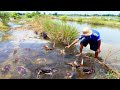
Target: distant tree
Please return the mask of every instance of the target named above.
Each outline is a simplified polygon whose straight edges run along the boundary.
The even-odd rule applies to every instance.
[[[59,14],[56,13],[52,14],[57,16]]]
[[[32,14],[33,14],[35,13],[30,14],[32,13],[27,13],[24,15],[28,18],[32,18]]]
[[[118,17],[120,17],[120,13],[119,12]]]
[[[15,19],[20,18],[20,13],[13,12],[12,14],[11,12],[11,17],[13,17]]]
[[[67,16],[64,15],[64,16],[59,17],[61,18],[61,20],[66,21],[67,20]]]
[[[36,14],[40,15],[41,13],[38,11],[36,11]]]

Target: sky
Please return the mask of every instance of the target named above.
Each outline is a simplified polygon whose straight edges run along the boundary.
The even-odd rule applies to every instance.
[[[120,11],[40,11],[38,12],[44,13],[45,12],[47,14],[51,14],[55,13],[62,14],[90,14],[88,15],[93,14],[111,14],[118,15],[120,12]],[[29,13],[34,12],[36,11],[34,11],[7,11],[10,12],[18,12],[22,13],[31,12]]]

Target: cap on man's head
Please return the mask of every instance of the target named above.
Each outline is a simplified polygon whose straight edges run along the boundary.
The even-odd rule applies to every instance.
[[[83,28],[82,31],[81,35],[84,36],[90,36],[92,34],[92,30],[90,28],[86,27],[87,28]]]

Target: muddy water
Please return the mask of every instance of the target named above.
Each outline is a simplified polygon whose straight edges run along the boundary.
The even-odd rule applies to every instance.
[[[98,78],[102,78],[105,77],[106,73],[107,73],[105,69],[102,66],[94,64],[93,60],[91,58],[91,60],[85,57],[81,58],[75,57],[74,53],[67,53],[68,50],[65,50],[66,54],[64,55],[62,55],[58,52],[63,49],[65,48],[63,47],[57,47],[53,50],[49,51],[47,51],[42,47],[45,45],[51,46],[51,42],[44,40],[39,36],[38,36],[31,30],[18,30],[20,31],[14,30],[14,27],[18,27],[13,24],[11,25],[12,29],[8,32],[12,37],[13,35],[13,38],[7,41],[1,42],[0,45],[0,79],[11,79],[9,78],[16,79],[65,79],[67,78],[66,75],[67,72],[71,73],[75,76],[72,78],[76,79],[93,78],[97,75]],[[82,59],[84,59],[84,67],[92,67],[94,68],[96,72],[92,74],[89,75],[82,72],[82,67],[78,69],[75,68],[65,64],[65,62],[70,62],[75,61],[75,60],[79,62],[80,65]],[[54,67],[55,71],[56,72],[52,72],[52,75],[47,75],[43,73],[39,73],[41,69],[42,68],[46,68],[44,67],[53,69]],[[4,67],[7,65],[10,65],[10,68],[5,71]],[[17,69],[21,67],[23,69]],[[100,68],[102,70],[102,74],[100,70]],[[99,74],[99,75],[96,74],[100,73]],[[100,75],[102,76],[99,76]]]

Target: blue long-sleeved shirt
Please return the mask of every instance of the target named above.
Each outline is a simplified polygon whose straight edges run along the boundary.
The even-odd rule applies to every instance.
[[[97,31],[92,29],[92,34],[90,36],[86,36],[80,35],[79,40],[84,39],[89,39],[94,41],[98,41],[101,40],[100,35],[101,34]]]

